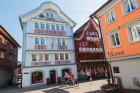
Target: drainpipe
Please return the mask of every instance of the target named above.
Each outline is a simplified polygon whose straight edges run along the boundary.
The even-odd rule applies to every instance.
[[[106,60],[109,67],[107,70],[108,70],[108,73],[110,68],[110,74],[112,81],[113,85],[114,83],[114,82],[112,70],[111,66],[109,62],[110,61],[107,61],[105,50],[103,38],[101,27],[101,24],[98,18],[94,15],[94,18],[98,21],[99,25],[97,26],[99,26],[99,30],[101,37],[101,44],[102,46],[104,59]],[[109,78],[109,74],[108,76],[108,84],[110,84],[111,83]],[[90,17],[93,21],[93,16],[91,16]]]

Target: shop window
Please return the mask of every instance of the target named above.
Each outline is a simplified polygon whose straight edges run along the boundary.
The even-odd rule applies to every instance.
[[[118,31],[114,31],[110,33],[109,34],[110,46],[112,47],[116,47],[120,45],[120,41]]]
[[[43,73],[39,71],[35,72],[33,72],[32,75],[32,84],[41,83],[43,83]]]
[[[133,10],[137,8],[137,4],[136,0],[122,0],[123,11],[125,15],[126,14],[133,11]]]
[[[113,67],[113,72],[116,73],[120,73],[119,67]]]

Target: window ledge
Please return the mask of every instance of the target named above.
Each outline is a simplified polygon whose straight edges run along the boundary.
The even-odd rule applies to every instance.
[[[127,13],[123,13],[123,17],[124,17],[130,14],[139,9],[139,7],[135,8],[137,9],[132,10],[132,11]]]
[[[118,46],[112,46],[110,47],[111,49],[121,47],[121,45],[116,45]]]
[[[108,26],[116,22],[117,20],[118,19],[114,19],[116,20],[110,23],[107,23],[106,26]]]
[[[140,40],[136,41],[129,41],[129,44],[140,43]]]

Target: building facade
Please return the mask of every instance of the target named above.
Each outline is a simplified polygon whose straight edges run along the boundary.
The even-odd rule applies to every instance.
[[[104,41],[104,45],[106,52],[106,56],[111,65],[114,77],[115,76],[119,76],[122,82],[122,87],[126,89],[140,89],[140,71],[139,73],[140,67],[140,48],[139,50],[140,42],[140,1],[138,0],[110,0],[107,2],[100,8],[94,13],[90,16],[93,17],[93,20],[96,16],[100,21],[103,39]]]
[[[22,60],[24,64],[23,67],[23,74],[22,85],[23,87],[41,84],[52,83],[50,84],[57,83],[57,78],[63,77],[65,71],[71,71],[75,76],[77,79],[77,68],[75,62],[74,42],[73,39],[73,27],[75,26],[75,22],[73,21],[61,11],[59,7],[55,4],[51,2],[46,2],[41,4],[38,8],[20,17],[21,24],[23,31],[23,60]]]
[[[19,48],[20,46],[12,37],[0,24],[0,87],[5,87],[3,86],[9,85],[13,83],[16,83],[16,79],[15,72],[17,65],[18,47]]]
[[[101,39],[100,38],[98,30],[99,31],[98,25],[93,21],[91,20],[93,19],[89,19],[86,23],[79,28],[74,34],[75,51],[76,53],[76,62],[78,67],[79,79],[84,80],[82,79],[86,79],[88,73],[90,73],[90,74],[93,80],[94,79],[105,78],[105,72],[107,75],[107,62],[105,60],[101,43]]]

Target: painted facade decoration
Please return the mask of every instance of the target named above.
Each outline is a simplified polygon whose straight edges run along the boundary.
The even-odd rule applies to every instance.
[[[57,83],[57,78],[62,78],[65,71],[71,71],[77,78],[77,68],[75,62],[74,42],[73,39],[73,27],[75,26],[75,22],[73,21],[61,11],[59,7],[55,4],[51,2],[45,2],[40,5],[40,7],[24,15],[20,16],[20,19],[23,31],[23,55],[22,59],[24,63],[23,70],[23,87],[30,86],[38,84],[42,84],[49,83],[49,81],[52,85],[53,83]]]
[[[107,76],[107,70],[106,66],[107,66],[104,55],[103,56],[103,51],[101,43],[101,39],[98,31],[99,31],[98,25],[93,21],[91,19],[89,20],[74,33],[74,39],[76,55],[76,61],[78,68],[79,77],[82,81],[82,79],[86,79],[87,77],[87,73],[91,73],[90,74],[93,79],[105,78],[106,77],[105,74],[105,72]]]

